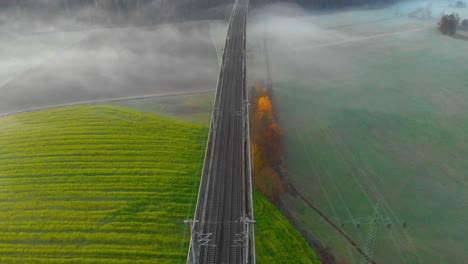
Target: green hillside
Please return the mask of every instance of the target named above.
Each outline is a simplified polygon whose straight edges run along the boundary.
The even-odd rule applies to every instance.
[[[99,106],[79,106],[26,113],[0,118],[0,263],[185,263],[190,233],[182,221],[192,217],[195,207],[208,129],[202,126],[176,121],[119,107]],[[254,195],[255,208],[257,257],[258,263],[285,263],[289,260],[299,263],[311,263],[317,256],[298,232],[265,197],[256,191]]]
[[[254,211],[256,223],[255,225],[256,251],[257,263],[279,264],[284,263],[299,263],[303,264],[310,263],[321,263],[318,259],[317,255],[298,231],[281,213],[269,200],[258,191],[254,191]]]
[[[0,263],[172,263],[185,262],[190,232],[185,230],[183,220],[193,215],[207,134],[207,129],[203,127],[116,107],[89,107],[84,106],[57,109],[21,114],[0,119]]]

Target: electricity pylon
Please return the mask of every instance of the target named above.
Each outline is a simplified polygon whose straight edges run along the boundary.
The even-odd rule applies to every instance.
[[[342,222],[341,227],[342,229],[346,223],[350,223],[355,224],[357,228],[360,228],[362,223],[369,223],[367,237],[364,250],[364,253],[360,262],[362,264],[369,264],[373,263],[373,257],[378,225],[383,224],[387,226],[387,228],[391,228],[392,222],[390,218],[382,216],[379,212],[380,201],[379,199],[374,207],[373,214],[367,217],[357,218],[352,219]],[[406,222],[401,225],[405,228],[406,226]]]

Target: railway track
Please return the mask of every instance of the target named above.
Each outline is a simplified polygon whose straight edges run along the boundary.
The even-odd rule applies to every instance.
[[[192,236],[187,263],[255,263],[255,251],[254,246],[251,174],[249,138],[248,109],[246,83],[245,54],[246,18],[248,10],[248,0],[236,0],[231,15],[218,82],[202,177],[194,220],[192,227]]]

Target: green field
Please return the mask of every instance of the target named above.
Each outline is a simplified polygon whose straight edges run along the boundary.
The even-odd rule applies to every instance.
[[[184,263],[188,245],[189,235],[182,220],[192,217],[196,199],[207,133],[207,128],[116,107],[70,107],[16,115],[0,119],[0,178],[1,184],[0,213],[0,263],[86,263]]]
[[[106,103],[112,105],[130,108],[139,111],[167,117],[173,119],[209,126],[211,120],[212,106],[215,93],[214,91],[187,95],[182,95],[133,100],[129,100]]]
[[[206,127],[163,118],[115,106],[79,106],[19,114],[0,119],[0,196],[0,263],[185,263],[190,233],[183,220],[193,217],[208,129]],[[310,261],[317,257],[303,238],[269,201],[259,193],[255,193],[256,239],[258,263],[286,263],[289,258],[299,261],[294,263],[318,263]]]
[[[257,263],[279,264],[286,263],[299,263],[303,264],[310,263],[321,263],[318,259],[316,254],[299,232],[281,213],[269,200],[258,191],[254,191],[254,211],[256,223],[255,226],[256,248],[256,253]]]
[[[468,63],[467,42],[446,37],[438,33],[436,27],[437,19],[425,20],[408,19],[407,16],[396,17],[391,9],[353,10],[322,15],[256,21],[251,27],[249,39],[254,50],[249,69],[257,67],[250,80],[261,80],[265,78],[265,63],[262,37],[266,38],[274,87],[284,138],[288,176],[292,183],[308,200],[316,205],[337,224],[356,218],[370,216],[376,203],[380,201],[379,212],[384,218],[388,217],[393,225],[389,230],[385,224],[378,224],[374,254],[376,263],[465,263],[468,258],[467,219],[468,183]],[[289,205],[292,213],[303,228],[309,231],[334,251],[338,258],[349,263],[359,263],[360,259],[355,250],[303,203],[294,197],[283,197],[283,202]],[[368,236],[368,224],[362,224],[360,230],[350,223],[343,228],[364,248]],[[407,228],[402,228],[402,222],[407,222]]]

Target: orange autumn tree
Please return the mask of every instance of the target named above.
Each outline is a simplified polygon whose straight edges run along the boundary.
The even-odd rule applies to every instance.
[[[253,160],[253,172],[254,184],[260,191],[271,199],[276,199],[284,191],[279,173],[280,169],[282,153],[281,142],[281,131],[280,126],[274,121],[273,107],[267,89],[256,83],[252,99],[253,103],[251,109],[251,145]]]

